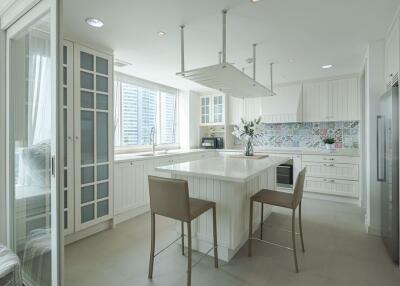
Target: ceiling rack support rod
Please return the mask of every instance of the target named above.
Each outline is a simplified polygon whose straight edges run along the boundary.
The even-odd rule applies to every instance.
[[[227,11],[225,8],[222,12],[223,19],[222,24],[223,25],[222,30],[222,63],[226,64],[226,17]]]
[[[185,70],[185,63],[184,46],[184,30],[185,26],[183,25],[181,25],[180,28],[181,45],[181,72],[183,73]]]
[[[270,86],[271,84],[270,89],[272,96],[273,94],[273,64],[275,63],[271,62],[270,65]]]
[[[253,80],[256,80],[256,48],[257,44],[253,44]]]

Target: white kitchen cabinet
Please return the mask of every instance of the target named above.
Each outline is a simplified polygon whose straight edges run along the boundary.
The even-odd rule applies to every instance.
[[[328,80],[329,110],[329,121],[343,121],[360,120],[360,111],[361,105],[360,100],[359,85],[359,81],[357,77],[333,80]]]
[[[189,154],[179,154],[174,156],[158,157],[142,160],[135,159],[130,161],[115,162],[114,167],[114,215],[124,217],[121,219],[117,218],[117,223],[147,211],[149,202],[149,198],[148,175],[152,175],[164,177],[170,177],[170,174],[157,171],[155,167],[195,160],[207,158],[215,155],[215,152],[205,152]],[[131,212],[131,214],[126,215],[124,214]]]
[[[113,155],[114,151],[113,142],[113,62],[112,56],[74,43],[74,101],[75,167],[75,232],[112,218],[113,212]]]
[[[302,100],[303,112],[303,122],[312,122],[329,121],[329,105],[328,86],[327,81],[321,81],[323,82],[307,83],[303,84]]]
[[[224,124],[225,120],[225,110],[224,95],[208,95],[200,97],[200,123],[203,125],[209,125]]]
[[[302,155],[302,167],[307,168],[304,191],[307,192],[333,195],[338,196],[354,198],[358,198],[359,194],[359,168],[360,170],[359,161],[359,157],[349,156],[333,156],[311,155]]]
[[[391,87],[398,79],[399,71],[399,63],[400,59],[399,55],[400,51],[400,44],[399,46],[400,39],[399,32],[400,34],[399,22],[398,18],[392,27],[386,41],[385,48],[385,62],[386,84]]]
[[[232,125],[237,125],[241,122],[241,118],[243,118],[244,114],[244,99],[242,99],[230,96],[228,101],[229,109],[229,123]]]
[[[67,235],[74,232],[74,199],[75,195],[74,190],[74,138],[73,127],[74,115],[74,96],[73,85],[74,87],[73,78],[73,43],[69,41],[64,41],[63,48],[63,92],[61,93],[63,105],[63,147],[62,145],[64,161],[64,183],[63,187],[64,203],[64,221],[64,234]]]
[[[303,86],[303,92],[302,96],[303,100],[303,122],[341,121],[360,120],[360,99],[358,78],[355,76],[351,77],[332,80],[326,80],[318,82],[306,83]]]

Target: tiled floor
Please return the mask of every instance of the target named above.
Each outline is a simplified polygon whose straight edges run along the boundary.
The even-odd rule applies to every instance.
[[[300,286],[327,285],[357,286],[380,285],[378,286],[400,285],[400,269],[390,261],[381,239],[364,234],[363,215],[359,208],[354,206],[315,200],[305,199],[303,203],[303,224],[306,253],[299,253],[300,274],[294,274],[292,252],[269,245],[254,242],[253,258],[248,258],[246,244],[228,265],[221,261],[219,269],[214,269],[212,259],[208,257],[194,268],[192,285],[236,286],[241,285],[251,286],[260,285],[295,285]],[[186,285],[186,257],[181,256],[178,244],[173,246],[156,258],[153,282],[147,279],[149,247],[149,216],[146,214],[121,224],[114,229],[90,237],[68,246],[65,253],[66,286],[85,285],[107,286],[176,285]],[[290,234],[277,229],[290,227],[291,216],[287,210],[275,208],[273,213],[268,219],[266,224],[273,225],[273,228],[267,226],[264,231],[266,239],[290,244]],[[157,246],[165,245],[176,237],[175,222],[157,217]],[[194,253],[194,261],[200,255]]]

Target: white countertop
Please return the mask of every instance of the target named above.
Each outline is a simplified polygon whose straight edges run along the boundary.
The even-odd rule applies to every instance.
[[[150,152],[131,153],[117,154],[114,155],[114,161],[118,162],[122,161],[141,160],[148,160],[158,158],[166,158],[178,155],[192,154],[197,153],[208,152],[212,152],[216,150],[208,149],[173,149],[175,150],[161,151],[156,151],[154,155]]]
[[[308,148],[292,147],[258,148],[257,147],[253,150],[257,153],[277,153],[305,155],[309,155],[342,156],[350,156],[354,157],[360,156],[358,150],[354,150],[348,149],[344,150],[338,149],[332,151],[324,149],[316,148]],[[224,149],[220,151],[235,152],[242,151],[244,148],[238,149]]]
[[[291,158],[271,156],[261,159],[253,159],[233,158],[228,154],[222,154],[216,157],[181,163],[159,167],[155,168],[159,171],[174,174],[189,176],[191,175],[208,177],[217,179],[243,183],[265,171],[266,169],[275,167],[285,162]]]

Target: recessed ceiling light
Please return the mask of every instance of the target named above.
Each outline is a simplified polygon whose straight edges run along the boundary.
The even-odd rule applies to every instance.
[[[166,34],[167,33],[163,31],[159,31],[158,34],[160,36],[165,36]]]
[[[255,3],[261,1],[259,0],[249,0],[253,3]]]
[[[333,67],[333,65],[331,64],[327,64],[329,65],[324,65],[320,67],[323,69],[329,69]]]
[[[104,23],[99,19],[91,17],[87,18],[85,20],[87,24],[93,27],[99,28],[104,26]]]

